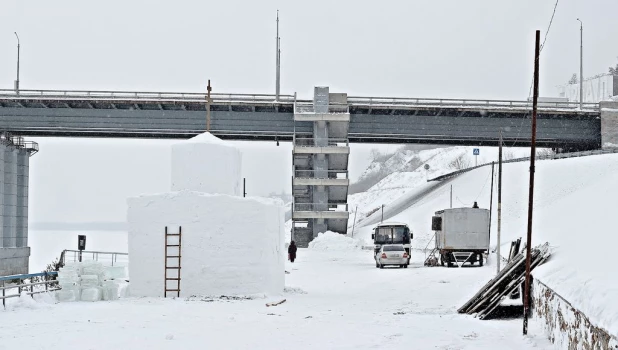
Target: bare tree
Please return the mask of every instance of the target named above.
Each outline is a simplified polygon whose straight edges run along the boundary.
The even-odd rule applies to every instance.
[[[555,152],[552,149],[548,148],[544,148],[542,149],[538,149],[536,152],[536,156],[539,157],[549,157],[553,156]]]
[[[618,64],[616,64],[616,67],[609,67],[609,72],[611,75],[618,76]]]
[[[450,162],[449,165],[452,169],[461,170],[470,167],[470,162],[466,155],[463,154],[461,155]]]
[[[573,74],[569,81],[568,80],[568,84],[577,84],[578,82],[578,78],[576,73],[573,73]]]
[[[503,160],[510,160],[515,158],[514,154],[512,150],[504,150],[503,153]]]

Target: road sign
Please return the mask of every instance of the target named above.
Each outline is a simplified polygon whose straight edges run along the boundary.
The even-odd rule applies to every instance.
[[[478,156],[480,153],[480,149],[478,148],[474,148],[473,151],[473,155]]]

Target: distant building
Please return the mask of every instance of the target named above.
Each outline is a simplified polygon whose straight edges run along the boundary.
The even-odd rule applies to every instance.
[[[583,87],[583,93],[584,97],[583,102],[597,103],[601,101],[613,99],[612,97],[618,96],[618,76],[608,74],[604,74],[589,78],[584,80]],[[578,83],[574,84],[569,84],[558,87],[559,96],[568,99],[569,102],[579,102],[580,85]]]

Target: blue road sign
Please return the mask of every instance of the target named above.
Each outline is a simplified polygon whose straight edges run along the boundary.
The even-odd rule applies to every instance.
[[[473,155],[477,156],[478,155],[480,154],[480,149],[476,148],[474,148],[473,151]]]

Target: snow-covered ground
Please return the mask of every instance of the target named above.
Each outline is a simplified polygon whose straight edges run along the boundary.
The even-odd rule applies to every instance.
[[[338,250],[335,243],[330,249],[300,249],[295,264],[287,263],[286,288],[284,295],[252,300],[236,300],[197,298],[182,299],[142,298],[92,303],[84,302],[53,304],[14,299],[6,312],[0,311],[0,349],[28,348],[33,349],[70,349],[78,345],[90,349],[193,349],[197,348],[246,349],[494,349],[498,343],[501,349],[550,349],[551,345],[537,332],[527,337],[521,336],[521,320],[480,321],[471,317],[457,314],[455,309],[492,275],[492,267],[462,269],[422,268],[423,254],[414,254],[410,269],[376,269],[370,251],[355,249]],[[282,299],[287,301],[279,306],[265,307],[265,303]]]
[[[615,211],[618,194],[618,156],[613,154],[568,159],[538,161],[536,169],[533,227],[533,245],[550,242],[554,249],[554,255],[548,263],[535,270],[535,277],[544,282],[589,317],[591,321],[618,336],[618,279],[614,270],[614,251],[618,243],[618,237],[615,233],[618,221]],[[408,223],[414,233],[413,247],[424,248],[433,236],[431,229],[431,218],[434,212],[449,207],[449,191],[452,184],[454,207],[471,207],[476,200],[482,208],[489,208],[491,187],[491,167],[484,167],[459,176],[396,215],[390,217],[385,209],[385,220],[389,220]],[[503,168],[502,241],[502,255],[507,254],[511,241],[519,237],[526,238],[529,173],[529,162],[506,164]],[[494,192],[494,210],[492,216],[492,249],[496,246],[497,204],[497,194]],[[356,230],[355,237],[366,240],[370,239],[372,224]]]

